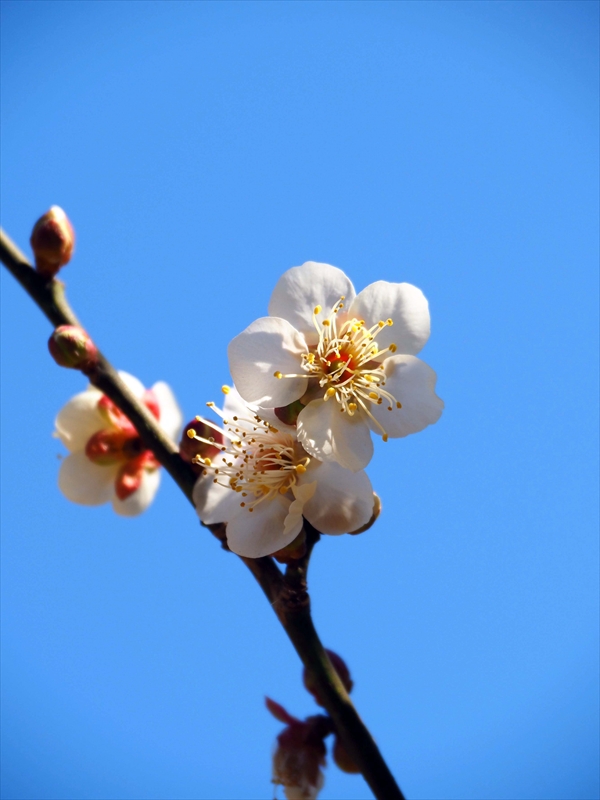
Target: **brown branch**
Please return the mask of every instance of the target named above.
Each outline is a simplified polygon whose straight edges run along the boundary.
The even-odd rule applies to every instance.
[[[284,576],[271,557],[255,559],[242,558],[268,599],[304,665],[314,678],[327,710],[348,752],[361,771],[377,800],[405,800],[371,735],[359,716],[343,684],[331,663],[314,627],[310,611],[310,600],[307,590],[306,575],[311,552],[320,534],[306,522],[307,548],[306,555],[289,565]],[[168,438],[151,413],[131,392],[105,357],[99,354],[98,366],[86,373],[92,383],[112,400],[126,415],[134,425],[143,441],[173,478],[190,502],[197,475],[179,455],[177,446]],[[0,259],[54,326],[75,325],[82,327],[66,300],[63,283],[56,279],[46,279],[35,271],[25,256],[4,232],[0,229]],[[226,548],[225,525],[210,525],[210,530]]]

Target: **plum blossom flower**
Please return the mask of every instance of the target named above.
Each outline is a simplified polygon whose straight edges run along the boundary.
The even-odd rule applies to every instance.
[[[145,448],[135,428],[126,416],[102,392],[90,385],[86,390],[73,397],[59,412],[55,422],[57,436],[70,452],[61,465],[58,482],[62,492],[72,502],[91,506],[100,505],[110,501],[115,511],[122,516],[134,516],[144,511],[152,501],[160,483],[159,464],[151,452]],[[147,391],[137,378],[120,371],[120,376],[130,389],[146,406],[171,438],[176,438],[182,423],[181,411],[169,386],[163,382],[159,382]]]
[[[283,706],[266,697],[267,708],[276,719],[286,724],[284,730],[278,735],[272,761],[272,782],[276,785],[283,785],[286,800],[316,800],[324,784],[324,775],[322,769],[326,764],[326,747],[323,739],[329,732],[326,717],[309,717],[305,722],[293,717]]]
[[[241,556],[256,558],[276,552],[290,544],[302,530],[304,516],[319,532],[335,535],[355,530],[368,522],[373,513],[374,497],[370,481],[364,471],[352,472],[333,462],[323,464],[310,456],[296,440],[294,429],[281,430],[244,403],[236,390],[223,387],[226,394],[223,411],[218,410],[213,403],[207,403],[223,420],[222,428],[199,416],[198,423],[214,428],[215,437],[194,436],[200,442],[214,447],[218,435],[222,437],[219,455],[213,458],[197,456],[196,460],[205,470],[194,486],[193,498],[199,517],[205,524],[226,523],[227,542],[230,549]]]
[[[443,402],[435,393],[436,373],[416,356],[427,342],[430,331],[428,303],[421,290],[410,284],[378,281],[369,285],[357,295],[351,282],[342,270],[327,264],[307,262],[285,272],[276,285],[269,304],[269,316],[258,319],[231,341],[228,350],[230,369],[236,387],[244,400],[261,408],[277,408],[279,418],[287,420],[284,408],[294,404],[301,409],[297,417],[297,438],[308,454],[324,462],[333,462],[357,472],[367,465],[373,454],[372,432],[382,436],[385,441],[420,431],[437,421],[442,413]]]

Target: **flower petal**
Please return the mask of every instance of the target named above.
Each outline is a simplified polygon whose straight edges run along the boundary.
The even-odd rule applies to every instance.
[[[83,450],[92,435],[107,426],[106,421],[98,410],[97,405],[102,393],[93,387],[89,387],[86,391],[80,393],[71,398],[59,412],[55,421],[56,432],[62,443],[72,452]]]
[[[333,462],[320,462],[312,460],[303,476],[299,476],[298,484],[302,485],[306,482],[316,482],[316,489],[312,497],[305,502],[303,513],[308,522],[321,532],[327,534],[339,534],[358,529],[367,523],[373,514],[374,500],[372,485],[365,471],[352,472]]]
[[[214,474],[206,474],[199,477],[193,489],[193,499],[198,515],[204,524],[213,524],[226,522],[240,511],[240,496],[229,487],[214,482],[215,478]]]
[[[384,360],[386,378],[385,389],[403,406],[399,409],[393,404],[391,412],[385,398],[381,405],[372,402],[369,410],[391,438],[403,437],[422,430],[429,425],[439,421],[445,403],[434,393],[437,377],[435,371],[424,362],[410,355],[399,355]],[[381,430],[372,425],[372,429],[381,435]]]
[[[102,466],[92,463],[82,450],[71,454],[62,461],[58,478],[58,484],[61,491],[70,501],[83,505],[94,506],[108,502],[114,496],[114,483],[120,465]]]
[[[228,349],[230,371],[236,387],[243,399],[250,403],[271,408],[284,406],[303,396],[308,382],[306,377],[277,379],[273,376],[275,372],[298,374],[301,370],[301,354],[309,350],[304,337],[287,320],[273,317],[265,317],[257,320],[230,342]]]
[[[307,452],[321,461],[333,461],[354,472],[363,469],[369,462],[373,454],[373,447],[369,427],[361,414],[351,416],[341,411],[340,405],[334,400],[316,400],[309,403],[297,418],[297,438]]]
[[[154,393],[158,402],[160,410],[160,425],[167,434],[172,440],[177,441],[183,422],[183,418],[181,410],[177,402],[173,392],[169,385],[163,381],[159,381],[152,386],[152,390]]]
[[[139,379],[132,375],[124,371],[119,370],[118,372],[119,376],[127,386],[132,393],[139,399],[141,399],[145,391],[145,387]]]
[[[289,269],[281,277],[277,283],[271,297],[268,308],[269,314],[274,317],[281,317],[287,320],[296,328],[312,340],[316,334],[313,319],[313,310],[319,304],[327,316],[333,307],[344,295],[344,304],[347,309],[355,298],[355,291],[351,281],[341,269],[328,264],[309,261],[300,266]]]
[[[421,290],[409,283],[392,283],[385,281],[378,281],[368,286],[358,294],[348,312],[349,316],[364,319],[367,326],[371,327],[381,320],[385,321],[390,317],[393,321],[393,326],[386,326],[378,333],[376,341],[381,351],[392,343],[396,344],[398,353],[414,355],[420,351],[426,343],[430,334],[430,319],[428,302]]]
[[[292,526],[284,533],[284,528],[290,505],[290,499],[278,494],[274,499],[264,501],[255,506],[253,512],[249,512],[247,508],[239,508],[239,512],[232,518],[228,522],[226,530],[227,542],[230,549],[239,555],[251,558],[258,558],[272,553],[287,546],[298,534],[302,527],[302,516],[297,517],[296,524]]]
[[[284,534],[293,529],[297,531],[298,519],[303,517],[303,510],[306,503],[314,494],[317,488],[317,483],[314,481],[309,483],[305,482],[301,484],[299,483],[292,487],[292,492],[295,498],[290,505],[284,526]]]
[[[124,500],[114,497],[112,501],[112,505],[115,512],[122,516],[136,516],[142,513],[152,502],[160,484],[160,469],[154,469],[150,470],[144,469],[140,486],[136,491]]]
[[[252,418],[257,412],[257,408],[245,402],[235,387],[232,387],[225,396],[222,410],[228,420],[234,416]]]

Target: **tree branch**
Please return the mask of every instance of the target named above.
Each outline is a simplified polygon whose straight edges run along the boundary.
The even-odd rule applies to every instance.
[[[348,752],[361,771],[377,800],[405,800],[371,735],[359,716],[343,684],[332,665],[314,627],[310,611],[310,600],[307,590],[306,577],[311,551],[320,534],[306,522],[307,554],[289,566],[284,576],[271,557],[255,559],[241,558],[256,579],[276,613],[285,631],[305,666],[313,675],[328,712]],[[131,392],[105,357],[100,353],[97,367],[86,373],[92,383],[112,400],[132,422],[144,443],[175,481],[190,502],[197,475],[179,455],[178,448],[166,435],[150,412]],[[4,232],[0,229],[0,259],[54,326],[67,325],[82,326],[67,302],[62,282],[56,279],[45,279],[35,271],[25,256]],[[225,525],[207,526],[226,548]]]

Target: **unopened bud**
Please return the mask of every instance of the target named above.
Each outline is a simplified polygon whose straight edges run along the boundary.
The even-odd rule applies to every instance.
[[[59,206],[53,206],[35,224],[31,235],[30,242],[34,255],[37,272],[47,278],[52,278],[57,274],[61,267],[67,264],[70,260],[74,249],[75,237],[73,228],[64,211]]]
[[[360,772],[359,768],[350,756],[340,739],[336,735],[334,742],[332,753],[334,761],[339,768],[344,772],[351,774],[356,774]]]
[[[48,344],[49,350],[56,363],[64,367],[77,369],[88,372],[98,364],[98,350],[87,333],[78,326],[64,325],[57,327],[49,339]]]
[[[285,547],[271,554],[279,563],[289,564],[289,563],[301,558],[306,554],[306,534],[304,528],[293,541]]]
[[[333,651],[327,649],[326,652],[334,668],[342,682],[347,692],[350,693],[353,687],[353,682],[351,678],[349,670],[343,659]],[[315,700],[319,705],[324,706],[323,698],[319,693],[319,689],[313,675],[305,668],[303,672],[303,680],[305,688],[312,694]]]
[[[221,433],[199,418],[195,418],[184,427],[179,447],[180,456],[186,462],[191,464],[195,472],[199,474],[203,472],[202,465],[197,463],[195,459],[199,456],[202,459],[208,458],[212,460],[221,450],[220,446],[224,441]],[[198,437],[203,440],[199,441]]]
[[[377,520],[381,512],[381,501],[379,497],[376,493],[373,493],[374,502],[373,511],[372,515],[369,521],[364,525],[358,529],[348,532],[352,535],[357,535],[362,533],[370,529],[374,524]]]

